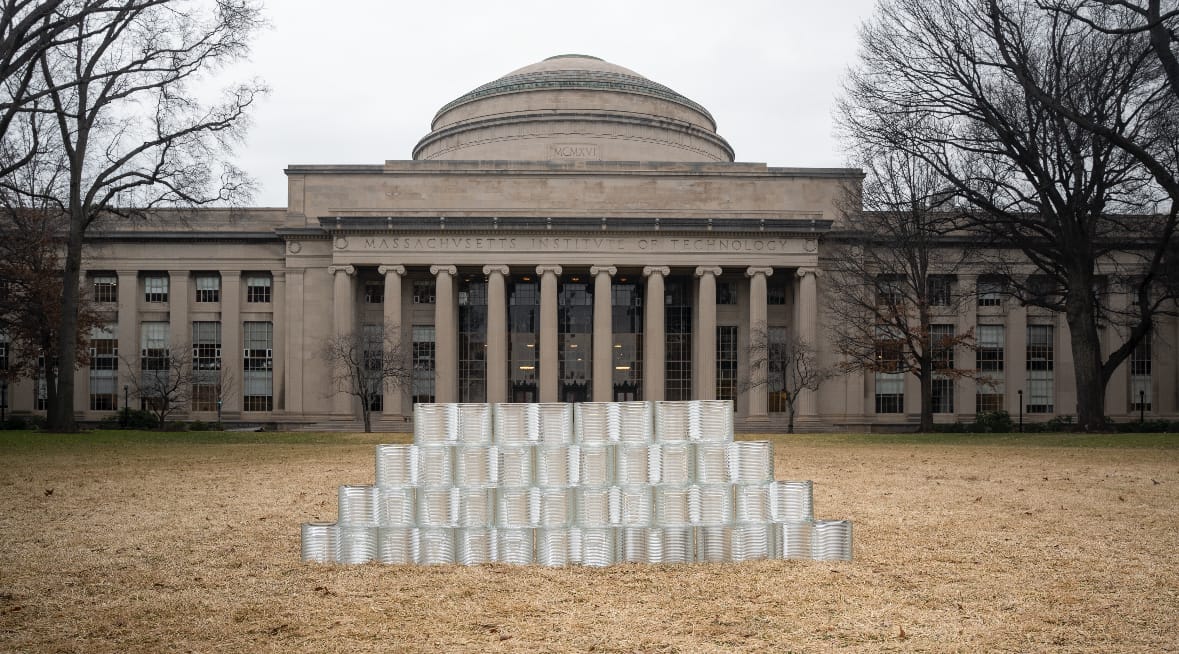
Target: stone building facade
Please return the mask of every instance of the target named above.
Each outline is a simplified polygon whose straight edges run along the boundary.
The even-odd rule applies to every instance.
[[[780,342],[792,333],[819,345],[824,363],[837,362],[824,329],[824,237],[840,227],[840,207],[859,186],[859,170],[782,168],[737,161],[706,108],[625,68],[586,56],[564,54],[520,69],[445,104],[408,160],[372,165],[289,166],[286,208],[159,213],[153,221],[107,225],[92,234],[86,256],[87,286],[106,323],[92,334],[91,365],[78,371],[76,405],[82,420],[98,420],[125,404],[124,389],[169,347],[191,347],[201,383],[184,418],[213,420],[219,399],[224,421],[353,427],[361,412],[353,397],[332,391],[320,346],[331,335],[374,329],[396,335],[411,359],[415,377],[407,387],[386,392],[376,407],[377,427],[403,429],[415,402],[588,401],[733,398],[740,428],[771,429],[785,424],[783,400],[772,385],[750,384],[750,342],[758,337]],[[976,328],[996,389],[957,379],[939,393],[938,420],[971,419],[979,406],[1019,412],[1019,389],[1029,418],[1074,412],[1067,329],[1062,319],[981,292],[969,308],[938,319],[956,330]],[[802,428],[859,429],[914,422],[919,389],[911,377],[852,374],[835,378],[798,403]],[[1110,383],[1108,410],[1114,416],[1176,414],[1175,323],[1169,323]],[[16,413],[38,411],[43,393],[34,380],[8,388],[9,407]],[[977,278],[958,274],[953,292],[973,291]],[[973,368],[975,351],[955,354]]]

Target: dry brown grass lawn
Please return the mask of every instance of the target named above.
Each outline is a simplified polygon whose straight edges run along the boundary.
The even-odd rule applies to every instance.
[[[1160,449],[1031,447],[1022,445],[882,444],[863,439],[834,443],[821,437],[779,438],[776,444],[778,478],[814,479],[817,516],[855,521],[855,562],[776,561],[743,564],[552,569],[491,566],[473,568],[305,565],[299,561],[299,522],[335,518],[335,488],[342,483],[372,483],[374,437],[350,437],[326,444],[119,444],[0,448],[0,652],[403,652],[598,651],[604,652],[861,651],[1174,651],[1179,641],[1179,445]]]

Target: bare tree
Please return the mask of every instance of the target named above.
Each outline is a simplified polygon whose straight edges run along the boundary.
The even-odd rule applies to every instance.
[[[972,346],[973,331],[958,333],[944,317],[957,315],[959,306],[971,296],[955,288],[956,276],[974,251],[967,240],[958,237],[962,226],[962,213],[945,194],[944,180],[923,160],[899,151],[878,149],[869,144],[853,143],[854,161],[867,172],[860,194],[848,192],[844,231],[830,235],[833,247],[829,278],[832,339],[843,356],[845,369],[895,375],[895,383],[902,383],[904,374],[914,374],[920,385],[920,429],[932,429],[934,380],[970,376],[973,371],[952,365],[954,348]]]
[[[322,356],[331,368],[331,388],[338,393],[347,393],[360,401],[365,431],[372,432],[371,414],[374,407],[382,404],[385,391],[399,391],[408,387],[412,379],[413,371],[408,355],[395,335],[386,334],[382,326],[369,325],[355,333],[339,335],[329,339],[323,344]]]
[[[1170,289],[1159,280],[1175,251],[1176,205],[1158,211],[1165,198],[1148,168],[1109,138],[1054,109],[1046,96],[1133,142],[1150,142],[1172,128],[1177,113],[1173,98],[1155,92],[1143,97],[1140,72],[1153,61],[1143,35],[1102,35],[1063,13],[1044,10],[1026,2],[975,3],[964,0],[886,0],[861,31],[861,60],[849,78],[839,112],[842,128],[858,141],[907,153],[930,164],[959,198],[972,205],[972,226],[996,244],[1016,251],[1057,289],[1056,293],[1023,294],[1026,302],[1063,312],[1069,327],[1077,393],[1078,426],[1088,431],[1105,428],[1104,389],[1113,372],[1139,344],[1158,315],[1172,308]],[[1093,290],[1116,285],[1131,287],[1135,302],[1120,314]],[[1102,353],[1099,326],[1115,321],[1121,336],[1106,355]],[[997,40],[994,26],[1002,23],[1010,41],[1018,34],[1020,47],[1007,47]],[[1038,92],[1021,82],[1021,75],[1036,79]]]
[[[183,345],[166,348],[144,350],[138,360],[138,372],[130,376],[132,396],[141,400],[143,408],[155,416],[161,428],[165,427],[170,418],[188,408],[192,397],[193,363],[190,346]],[[123,366],[135,371],[135,360],[121,356]]]
[[[247,177],[227,161],[247,125],[247,111],[264,88],[256,81],[232,87],[219,102],[209,103],[197,93],[197,86],[247,54],[250,38],[263,23],[255,0],[219,0],[213,4],[194,0],[124,0],[111,6],[96,0],[77,0],[60,4],[47,20],[62,20],[75,8],[104,7],[105,11],[81,12],[56,41],[37,52],[34,77],[44,94],[40,101],[22,106],[33,118],[44,117],[47,130],[38,132],[37,156],[62,157],[67,171],[64,181],[41,198],[67,217],[60,349],[63,360],[74,360],[82,247],[86,231],[98,220],[144,217],[157,207],[231,202],[242,199],[251,190]],[[49,422],[56,429],[73,429],[73,374],[63,374],[59,384],[60,400]]]
[[[750,371],[749,380],[741,385],[741,392],[772,393],[778,395],[785,406],[788,418],[787,433],[794,433],[797,401],[803,391],[817,391],[821,385],[837,373],[834,369],[820,365],[817,350],[798,335],[791,334],[783,341],[774,341],[768,331],[756,330],[751,335],[748,356]]]

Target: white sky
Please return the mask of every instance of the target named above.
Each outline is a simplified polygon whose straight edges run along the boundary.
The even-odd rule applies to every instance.
[[[267,0],[267,14],[272,26],[255,40],[252,62],[229,73],[234,78],[256,74],[273,89],[254,114],[254,124],[237,160],[260,184],[254,206],[286,206],[286,180],[282,170],[290,164],[379,164],[387,160],[410,159],[413,146],[427,133],[436,109],[473,88],[554,54],[589,54],[631,69],[694,100],[709,109],[740,161],[764,162],[776,166],[828,167],[844,165],[844,158],[832,136],[832,108],[844,71],[854,62],[858,24],[872,12],[873,0],[716,0],[559,2],[554,0],[506,2],[353,0]]]

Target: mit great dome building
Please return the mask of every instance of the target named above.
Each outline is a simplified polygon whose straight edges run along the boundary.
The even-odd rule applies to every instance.
[[[859,188],[859,170],[780,167],[738,162],[709,111],[698,102],[626,68],[590,56],[562,54],[514,71],[444,104],[408,159],[373,165],[302,165],[286,168],[289,190],[286,208],[160,213],[155,220],[113,226],[91,235],[84,263],[88,288],[105,324],[91,333],[91,364],[78,372],[76,404],[81,420],[98,420],[123,407],[124,390],[171,349],[191,347],[197,381],[183,419],[215,420],[219,400],[224,421],[353,429],[362,412],[354,397],[333,391],[321,346],[335,334],[387,333],[401,343],[414,368],[412,381],[375,402],[376,429],[405,429],[415,402],[509,402],[734,399],[738,427],[769,430],[785,426],[786,406],[775,384],[750,383],[751,342],[783,342],[794,334],[818,345],[823,363],[839,361],[824,331],[824,240],[841,227],[840,205]],[[973,328],[999,362],[996,387],[949,379],[938,388],[937,420],[971,420],[978,408],[1020,410],[1020,398],[1043,417],[1074,410],[1068,327],[1059,316],[980,296],[979,305],[938,318],[960,332]],[[911,376],[841,375],[799,401],[797,422],[802,429],[861,429],[916,422],[919,389]],[[1175,324],[1111,380],[1106,412],[1115,417],[1176,413]],[[27,380],[8,389],[13,413],[43,411],[43,386]],[[960,274],[952,282],[959,291],[973,290],[976,279]],[[959,367],[973,367],[975,351],[957,352]]]

